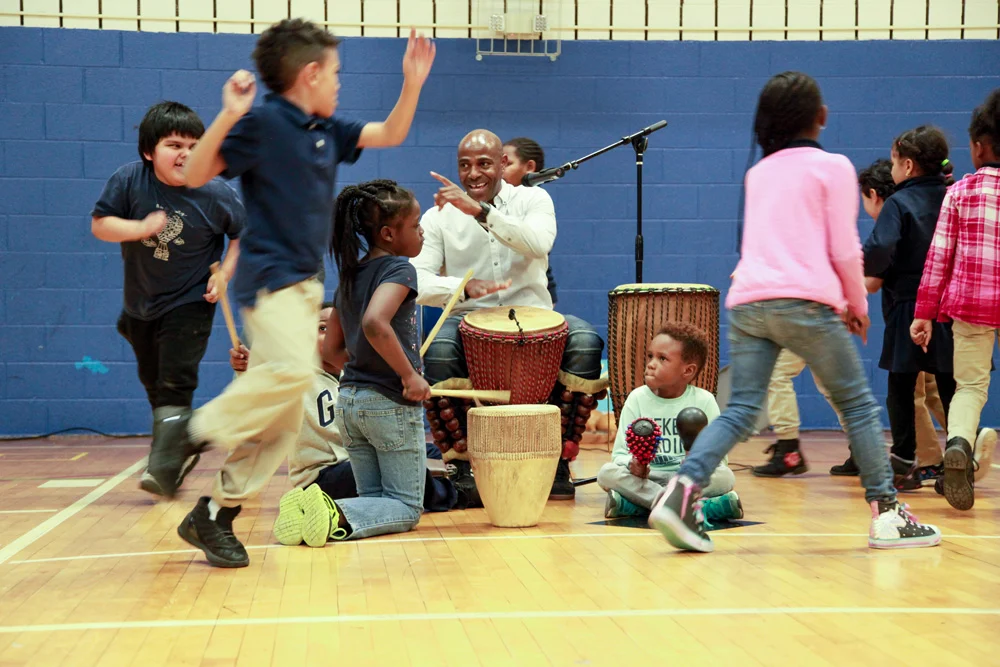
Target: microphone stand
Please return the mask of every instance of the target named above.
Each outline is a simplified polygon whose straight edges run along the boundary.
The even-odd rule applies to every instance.
[[[522,184],[530,187],[560,179],[570,171],[578,168],[580,164],[620,146],[631,144],[635,152],[636,158],[637,180],[637,219],[635,245],[635,259],[636,283],[642,283],[643,258],[644,254],[642,228],[642,198],[643,168],[644,154],[648,147],[648,135],[663,128],[668,124],[664,119],[631,135],[624,137],[619,141],[583,157],[560,166],[550,168],[537,172],[526,174],[522,180]]]

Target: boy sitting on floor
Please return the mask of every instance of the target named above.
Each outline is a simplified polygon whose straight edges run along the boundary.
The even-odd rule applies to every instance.
[[[597,477],[598,484],[608,492],[605,513],[606,518],[647,515],[656,498],[679,467],[686,453],[677,425],[677,416],[686,408],[699,408],[710,422],[721,414],[715,399],[710,392],[690,384],[705,364],[707,356],[707,340],[704,333],[692,324],[672,322],[662,327],[648,345],[644,384],[630,393],[622,409],[611,461],[601,468]],[[743,509],[738,496],[734,490],[735,478],[724,459],[711,477],[711,484],[702,491],[703,511],[706,522],[743,518]],[[630,424],[640,417],[650,418],[660,426],[662,437],[654,459],[649,466],[634,460],[626,445],[626,432]]]

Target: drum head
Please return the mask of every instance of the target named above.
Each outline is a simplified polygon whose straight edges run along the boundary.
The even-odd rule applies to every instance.
[[[612,294],[623,292],[665,292],[688,291],[717,291],[713,286],[702,284],[661,283],[660,283],[641,283],[637,284],[626,284],[620,285],[610,292]]]
[[[503,306],[476,310],[465,315],[464,320],[466,324],[480,330],[498,333],[518,333],[517,323],[525,333],[539,332],[557,328],[565,322],[565,318],[560,314],[554,311],[541,308],[524,306]],[[509,317],[510,310],[514,311],[517,322]]]

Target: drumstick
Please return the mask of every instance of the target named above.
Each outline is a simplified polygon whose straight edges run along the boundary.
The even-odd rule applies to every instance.
[[[224,317],[233,348],[238,351],[240,348],[240,341],[236,331],[233,315],[230,306],[227,295],[227,285],[224,283],[220,289],[219,300],[221,304]],[[214,262],[210,267],[211,272],[214,276],[220,272],[220,266],[219,262]]]
[[[457,289],[448,302],[438,320],[430,332],[420,349],[420,355],[422,359],[434,338],[437,334],[456,303],[463,293],[467,284],[473,276],[473,270],[469,269],[465,275]]]
[[[511,391],[493,390],[455,389],[438,389],[431,387],[431,396],[464,398],[469,399],[486,401],[500,403],[509,403],[511,398]]]

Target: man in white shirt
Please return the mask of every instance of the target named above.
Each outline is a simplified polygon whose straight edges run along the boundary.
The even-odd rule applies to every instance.
[[[418,273],[418,304],[442,307],[456,290],[468,269],[475,271],[462,296],[424,356],[425,376],[430,384],[453,378],[467,378],[468,372],[458,326],[464,314],[476,309],[501,306],[529,306],[553,309],[547,286],[548,255],[556,238],[556,221],[552,199],[543,189],[509,185],[501,178],[507,161],[500,138],[487,130],[475,130],[462,139],[457,155],[460,186],[433,172],[442,185],[435,197],[435,204],[421,219],[424,235],[423,251],[411,260]],[[600,378],[603,342],[593,327],[580,318],[563,313],[570,328],[560,370],[588,381]],[[573,497],[567,461],[563,461],[556,476],[563,479],[561,497]]]

